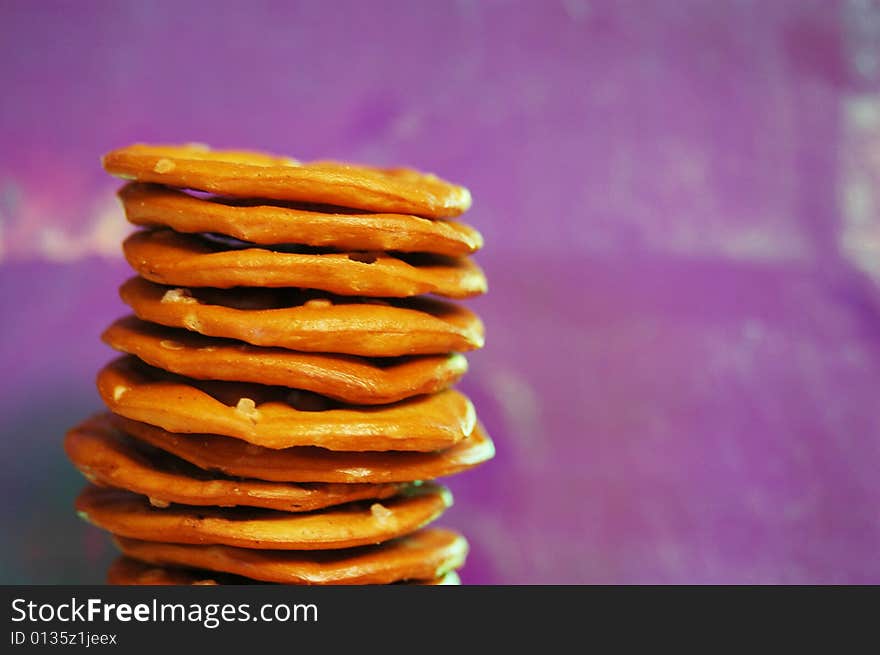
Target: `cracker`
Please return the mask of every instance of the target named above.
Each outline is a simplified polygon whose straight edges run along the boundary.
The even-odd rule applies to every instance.
[[[286,349],[254,346],[233,340],[206,337],[189,331],[161,326],[130,316],[116,321],[102,335],[103,341],[117,350],[134,355],[149,364],[170,372],[198,379],[250,382],[302,389],[354,404],[387,404],[417,395],[437,392],[452,385],[467,371],[468,362],[462,354],[427,355],[390,359],[368,359],[355,356],[297,352]]]
[[[280,450],[262,448],[234,438],[203,434],[176,434],[158,427],[117,416],[108,415],[114,424],[132,437],[168,452],[207,471],[218,471],[231,475],[272,481],[362,483],[405,482],[415,480],[429,480],[462,472],[491,459],[495,452],[493,443],[479,422],[467,438],[447,449],[431,452],[336,452],[314,447],[297,447]]]
[[[219,198],[201,198],[159,185],[132,183],[121,188],[119,195],[127,218],[132,224],[150,227],[168,227],[182,233],[215,233],[261,245],[298,244],[343,250],[421,252],[452,256],[460,256],[474,253],[483,246],[483,238],[477,230],[465,224],[449,220],[433,220],[406,214],[379,214],[329,208],[322,209],[276,205]]]
[[[124,356],[111,362],[100,371],[97,378],[98,391],[110,410],[117,414],[179,433],[208,433],[235,437],[254,444],[275,449],[297,446],[319,446],[330,450],[361,451],[404,450],[429,451],[449,447],[468,436],[473,430],[476,420],[473,406],[465,396],[453,390],[412,398],[390,405],[375,407],[335,407],[333,401],[284,388],[244,383],[195,381],[147,366],[134,357]]]
[[[382,212],[411,214],[435,218],[458,216],[471,206],[471,197],[468,189],[447,182],[435,176],[404,168],[386,169],[329,162],[302,163],[289,158],[245,151],[224,151],[192,146],[136,144],[107,153],[101,160],[106,171],[124,179],[155,183],[231,196],[317,203]]]
[[[379,543],[411,533],[438,518],[453,502],[448,489],[430,484],[426,484],[380,502],[365,501],[329,508],[316,512],[294,513],[248,508],[208,508],[177,505],[162,509],[154,507],[142,496],[118,489],[87,486],[77,498],[76,509],[82,518],[118,536],[150,541],[187,544],[214,544],[256,549],[287,550],[320,550],[339,549]]]
[[[297,287],[321,290],[345,296],[390,297],[407,297],[430,293],[451,298],[466,299],[486,292],[486,279],[481,269],[468,258],[453,258],[435,255],[412,255],[406,258],[381,252],[356,253],[318,252],[285,252],[208,239],[193,235],[180,234],[168,229],[138,230],[122,243],[125,257],[134,270],[143,277],[157,283],[185,287]]]
[[[296,512],[310,511],[364,499],[380,500],[398,494],[403,486],[399,484],[301,484],[234,478],[215,473],[209,473],[172,455],[129,437],[113,426],[106,415],[97,415],[68,431],[64,443],[67,454],[76,467],[91,481],[97,484],[123,489],[147,497],[153,506],[162,507],[173,503],[198,506],[245,506]]]
[[[170,288],[136,277],[121,285],[120,295],[139,318],[170,327],[184,328],[208,336],[230,338],[261,346],[272,346],[307,352],[325,352],[377,357],[462,352],[481,348],[484,342],[482,322],[475,314],[458,305],[425,298],[413,298],[376,302],[354,298],[319,296],[290,289],[264,289],[244,288],[229,290]]]
[[[148,564],[122,555],[112,563],[107,576],[107,583],[111,585],[143,586],[172,585],[203,586],[255,584],[258,582],[243,577],[227,574],[219,574],[207,571],[174,567],[166,567]],[[435,578],[426,580],[401,581],[396,584],[423,585],[460,585],[461,581],[456,571],[451,571]]]
[[[289,584],[327,585],[334,584],[388,584],[407,580],[436,578],[461,567],[466,559],[468,547],[465,538],[449,529],[429,528],[380,545],[336,551],[295,551],[257,550],[214,545],[207,546],[160,543],[118,537],[115,541],[123,553],[132,558],[158,565],[188,567],[238,575],[256,580]]]
[[[107,576],[107,584],[112,585],[164,586],[175,585],[215,586],[221,584],[247,583],[252,582],[244,578],[191,569],[172,567],[165,567],[153,565],[124,556],[116,559],[110,566]]]

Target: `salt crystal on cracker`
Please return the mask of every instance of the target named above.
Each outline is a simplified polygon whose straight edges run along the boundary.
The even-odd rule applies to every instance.
[[[254,400],[247,398],[240,398],[235,408],[238,413],[244,416],[254,423],[258,420],[260,414],[258,409],[256,407]]]
[[[188,289],[178,288],[173,288],[166,291],[161,300],[162,303],[197,303],[196,299],[192,297],[191,293]]]
[[[371,513],[376,520],[380,522],[388,522],[393,516],[393,512],[380,503],[374,503],[370,508]]]
[[[175,164],[172,160],[165,158],[160,158],[156,163],[154,167],[154,172],[161,174],[167,173],[175,169]]]
[[[183,319],[183,325],[188,329],[196,332],[200,331],[202,326],[200,321],[196,315],[192,314],[187,314]]]

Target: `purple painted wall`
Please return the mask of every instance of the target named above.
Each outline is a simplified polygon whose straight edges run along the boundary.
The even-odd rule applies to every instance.
[[[127,229],[111,196],[117,185],[97,165],[100,153],[135,140],[189,141],[424,168],[470,186],[476,203],[466,219],[482,229],[488,245],[479,258],[490,276],[491,294],[471,305],[485,316],[490,338],[464,383],[499,446],[495,462],[451,481],[458,503],[444,521],[467,532],[474,547],[464,578],[473,583],[783,582],[880,582],[880,302],[880,3],[797,0],[562,2],[4,2],[0,7],[0,417],[1,495],[0,582],[99,582],[112,551],[104,535],[77,522],[70,505],[80,481],[60,452],[62,430],[100,405],[91,378],[112,353],[97,342],[100,330],[123,311],[114,289],[127,274],[117,243]]]

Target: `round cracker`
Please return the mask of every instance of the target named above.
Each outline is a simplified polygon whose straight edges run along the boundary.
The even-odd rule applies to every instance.
[[[128,557],[123,556],[116,559],[108,569],[107,584],[111,585],[140,586],[182,586],[214,586],[222,583],[219,579],[224,578],[222,584],[247,583],[252,582],[244,578],[191,569],[158,566],[139,561]]]
[[[167,567],[150,564],[123,556],[116,559],[108,569],[107,583],[111,585],[142,586],[172,585],[177,586],[202,586],[256,584],[254,580],[229,574],[218,574],[214,572],[174,567]],[[443,575],[429,580],[402,581],[397,584],[433,586],[446,585],[460,585],[461,581],[456,571],[451,571]]]
[[[262,448],[234,438],[203,434],[176,434],[155,426],[113,415],[105,415],[118,427],[128,435],[172,454],[208,471],[219,471],[229,475],[280,482],[379,483],[430,480],[465,471],[491,459],[495,452],[493,442],[479,422],[467,438],[447,449],[431,452],[336,452],[314,447],[299,447],[277,450]]]
[[[333,408],[333,401],[286,388],[244,383],[190,380],[149,366],[132,356],[123,356],[107,364],[97,375],[98,391],[109,409],[114,413],[179,433],[208,433],[233,437],[264,447],[278,449],[296,446],[317,446],[331,450],[354,451],[414,450],[430,451],[449,447],[471,434],[476,421],[473,405],[463,394],[451,389],[382,406]]]
[[[149,227],[165,226],[183,233],[217,233],[260,245],[296,244],[345,250],[374,251],[424,252],[450,256],[469,255],[483,246],[483,238],[479,232],[467,224],[446,220],[432,220],[412,215],[365,213],[328,208],[324,211],[303,208],[238,202],[220,198],[203,199],[159,185],[129,183],[118,192],[128,220],[134,224]]]
[[[195,189],[222,195],[327,204],[379,212],[402,213],[437,218],[458,216],[471,206],[471,195],[466,188],[447,182],[435,176],[404,168],[385,169],[332,162],[301,163],[293,159],[254,152],[212,150],[204,146],[136,144],[107,153],[101,160],[106,171],[123,179],[157,183],[175,187]]]
[[[313,512],[294,513],[246,508],[200,508],[177,505],[162,509],[154,507],[144,497],[119,489],[88,486],[77,497],[76,508],[80,516],[91,523],[117,535],[141,540],[188,544],[218,544],[253,549],[296,550],[320,550],[339,549],[379,543],[414,532],[439,517],[452,503],[452,496],[446,488],[430,484],[409,488],[406,492],[381,502],[357,502]]]
[[[296,512],[310,511],[364,499],[382,500],[401,492],[401,484],[300,484],[233,478],[207,472],[166,452],[130,438],[113,426],[106,415],[96,415],[69,431],[65,438],[65,450],[76,467],[92,482],[125,490],[148,497],[151,504],[157,507],[166,507],[172,503],[197,506],[218,506],[222,507],[245,506]]]
[[[395,359],[367,359],[354,356],[317,353],[303,353],[280,348],[259,347],[232,340],[207,337],[180,329],[165,327],[130,316],[117,321],[103,333],[102,339],[114,349],[134,355],[146,363],[170,372],[197,379],[236,381],[282,386],[309,391],[352,404],[388,404],[413,396],[441,391],[455,382],[467,371],[468,362],[462,354],[426,355]]]
[[[334,551],[299,551],[257,550],[214,545],[207,546],[158,543],[118,537],[116,543],[124,555],[157,565],[188,567],[238,575],[255,580],[288,584],[324,585],[339,584],[388,584],[407,580],[436,578],[463,566],[469,546],[463,536],[443,528],[429,528],[376,546]]]
[[[372,301],[341,297],[321,298],[293,289],[266,289],[244,288],[225,290],[168,288],[135,276],[120,287],[121,298],[141,319],[170,327],[184,328],[208,336],[230,338],[261,346],[273,346],[308,352],[337,353],[375,357],[461,352],[481,348],[484,342],[482,322],[474,313],[459,305],[426,298],[412,298],[387,301]]]
[[[407,297],[431,293],[441,296],[460,299],[476,296],[486,292],[486,279],[481,269],[469,258],[452,258],[434,255],[412,255],[406,258],[381,252],[357,253],[321,253],[285,252],[233,243],[221,242],[192,235],[180,234],[168,229],[137,231],[124,240],[123,250],[128,263],[143,277],[157,283],[176,286],[225,288],[238,287],[296,287],[321,290],[345,296],[390,297]]]

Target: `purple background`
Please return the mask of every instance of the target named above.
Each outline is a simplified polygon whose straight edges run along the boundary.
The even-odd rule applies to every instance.
[[[91,385],[94,373],[112,354],[97,341],[101,329],[123,311],[114,289],[128,275],[117,249],[126,228],[111,195],[118,184],[99,169],[99,154],[132,141],[202,141],[218,146],[262,148],[304,158],[331,157],[381,164],[412,164],[469,185],[476,203],[466,219],[482,229],[488,245],[479,256],[493,286],[489,296],[473,303],[488,325],[488,347],[474,356],[465,383],[500,450],[495,462],[451,481],[458,503],[443,521],[466,532],[473,546],[466,583],[880,582],[880,302],[880,4],[860,0],[565,2],[156,2],[5,2],[0,5],[0,402],[1,582],[99,582],[112,551],[104,534],[78,523],[70,504],[80,481],[61,453],[62,430],[100,405]]]

